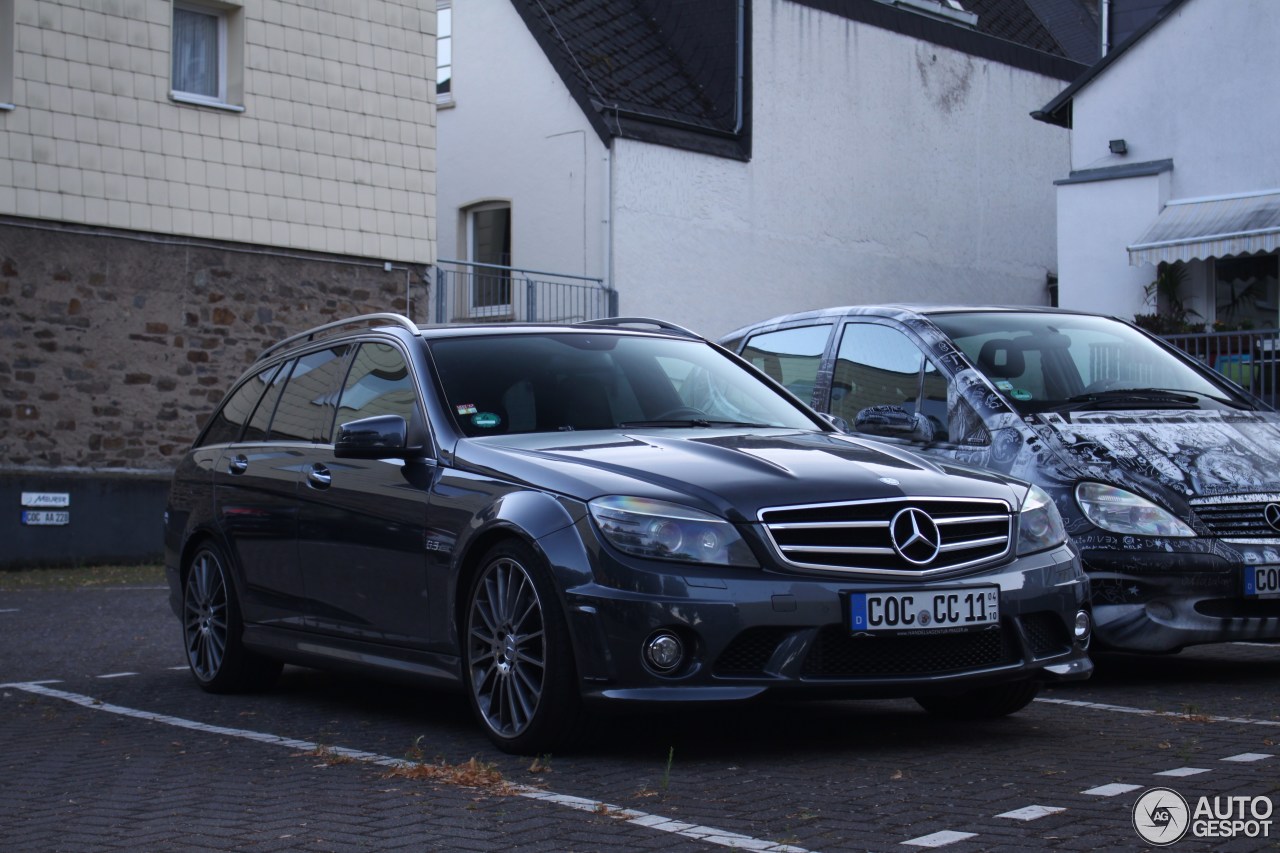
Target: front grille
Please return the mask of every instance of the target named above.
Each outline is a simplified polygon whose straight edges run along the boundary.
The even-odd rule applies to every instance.
[[[920,636],[906,635],[880,637],[852,636],[844,626],[831,625],[821,629],[802,668],[802,676],[812,678],[840,678],[864,676],[894,676],[939,674],[987,668],[1018,662],[1020,657],[1005,627],[977,632]]]
[[[929,498],[907,498],[886,500],[774,508],[762,510],[759,516],[784,561],[795,567],[912,576],[930,575],[996,562],[1008,555],[1014,518],[1005,502],[996,500]],[[911,531],[923,533],[924,537],[911,540]]]
[[[1034,657],[1038,659],[1065,653],[1071,650],[1071,641],[1065,625],[1060,617],[1051,612],[1039,612],[1024,616],[1021,621],[1028,642]]]
[[[1214,536],[1225,538],[1260,538],[1271,539],[1280,538],[1280,531],[1267,522],[1267,506],[1274,504],[1280,507],[1280,500],[1268,495],[1266,499],[1229,500],[1215,499],[1192,501],[1193,510]],[[1280,512],[1272,511],[1279,520]]]

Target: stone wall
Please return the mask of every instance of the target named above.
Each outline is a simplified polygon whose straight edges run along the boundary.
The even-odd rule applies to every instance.
[[[361,259],[305,255],[231,244],[173,239],[81,228],[73,230],[0,217],[0,465],[4,468],[114,468],[164,470],[171,468],[229,386],[265,347],[281,338],[331,320],[363,313],[406,310],[406,276],[423,320],[428,312],[421,271],[385,270],[380,263]]]

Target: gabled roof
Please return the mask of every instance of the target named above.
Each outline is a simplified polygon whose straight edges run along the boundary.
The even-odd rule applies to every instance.
[[[1041,121],[1067,128],[1072,127],[1072,107],[1074,96],[1102,74],[1127,51],[1150,32],[1163,23],[1186,0],[1172,0],[1098,62],[1092,66],[1044,107],[1031,113],[1032,117]]]
[[[510,0],[602,140],[631,138],[744,160],[750,158],[750,0]],[[1075,79],[1086,66],[1078,58],[1089,49],[1081,34],[1088,31],[1088,0],[961,0],[964,9],[977,14],[976,30],[919,11],[935,0],[917,0],[900,6],[892,0],[788,0],[801,5],[1063,80]]]

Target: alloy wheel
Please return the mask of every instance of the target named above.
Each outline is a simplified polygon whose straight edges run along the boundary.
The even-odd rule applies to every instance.
[[[509,557],[500,557],[487,566],[475,585],[468,614],[468,661],[471,687],[479,712],[487,726],[498,736],[508,738],[519,736],[529,727],[542,699],[547,672],[543,608],[531,577],[522,565]]]
[[[227,649],[228,633],[228,594],[222,567],[216,555],[208,550],[202,550],[192,562],[184,596],[184,629],[188,659],[195,676],[202,681],[208,681],[216,677],[222,668]]]

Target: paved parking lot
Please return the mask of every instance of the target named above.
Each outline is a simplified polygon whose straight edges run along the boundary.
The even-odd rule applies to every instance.
[[[1130,820],[1134,803],[1148,788],[1169,787],[1194,806],[1200,797],[1265,797],[1280,805],[1280,647],[1231,643],[1160,658],[1104,657],[1094,681],[1045,692],[1030,708],[1007,720],[977,724],[941,723],[907,701],[765,705],[673,715],[609,718],[582,751],[519,759],[493,750],[472,721],[462,697],[287,668],[278,688],[265,695],[218,697],[201,693],[184,668],[177,624],[158,586],[0,592],[0,828],[5,850],[545,850],[549,851],[866,850],[1144,850]],[[1209,840],[1186,837],[1170,850],[1280,850],[1279,808],[1268,836]]]

